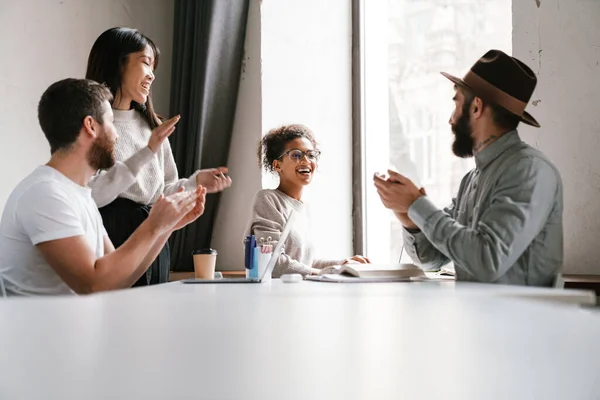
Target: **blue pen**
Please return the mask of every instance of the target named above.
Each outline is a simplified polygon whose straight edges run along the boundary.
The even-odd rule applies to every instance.
[[[250,240],[249,246],[250,248],[250,254],[249,265],[248,269],[252,270],[256,264],[255,260],[256,256],[255,250],[257,242],[256,239],[255,235],[251,235]]]
[[[251,240],[251,236],[246,236],[245,241],[244,239],[245,253],[245,268],[248,269],[251,265],[251,258],[250,256],[252,252],[250,244]]]
[[[246,237],[245,242],[245,268],[249,270],[252,270],[254,265],[254,249],[256,246],[256,239],[254,235],[250,235]]]

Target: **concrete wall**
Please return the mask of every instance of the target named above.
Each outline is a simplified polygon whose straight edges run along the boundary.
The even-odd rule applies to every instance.
[[[538,75],[538,85],[528,109],[538,120],[542,127],[538,129],[522,126],[521,131],[523,138],[546,153],[560,169],[564,186],[565,273],[578,273],[600,274],[600,247],[597,242],[600,237],[600,124],[599,106],[600,102],[600,24],[600,1],[513,0],[513,54],[528,64]]]
[[[261,187],[261,173],[257,166],[255,148],[261,137],[262,132],[261,59],[261,29],[260,6],[258,1],[252,0],[250,4],[244,50],[244,57],[230,152],[228,165],[234,185],[222,194],[221,200],[213,234],[212,246],[220,251],[217,259],[218,269],[227,270],[238,270],[243,269],[243,239],[245,227],[251,212],[253,196]]]

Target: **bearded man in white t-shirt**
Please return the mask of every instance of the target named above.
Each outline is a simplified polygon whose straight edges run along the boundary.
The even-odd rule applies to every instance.
[[[48,163],[39,167],[16,186],[5,205],[0,226],[0,275],[8,295],[43,295],[82,294],[130,287],[143,274],[162,248],[172,232],[196,220],[204,211],[206,189],[200,186],[193,192],[182,191],[160,199],[152,208],[147,219],[121,247],[115,249],[105,231],[100,214],[92,197],[88,182],[98,170],[110,168],[115,162],[113,148],[117,135],[113,125],[112,96],[106,87],[93,81],[80,79],[65,79],[50,86],[42,96],[38,106],[38,116],[41,127],[50,145],[51,157]],[[173,128],[165,125],[165,132]]]

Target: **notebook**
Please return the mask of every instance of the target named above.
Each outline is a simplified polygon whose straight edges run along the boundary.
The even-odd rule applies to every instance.
[[[419,280],[426,280],[427,278],[423,270],[414,264],[398,263],[394,264],[348,264],[324,268],[318,275],[306,276],[307,280],[327,282],[395,282]]]

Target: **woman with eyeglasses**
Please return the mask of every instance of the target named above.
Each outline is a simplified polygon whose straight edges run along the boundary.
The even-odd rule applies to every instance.
[[[279,176],[279,185],[277,189],[267,189],[259,191],[255,196],[252,215],[246,234],[254,234],[257,240],[270,238],[277,242],[292,209],[297,210],[298,216],[284,246],[284,252],[280,255],[272,274],[272,278],[278,278],[285,274],[297,273],[303,275],[316,275],[319,270],[328,266],[344,264],[350,262],[368,263],[367,259],[361,256],[356,256],[343,260],[315,260],[315,253],[311,237],[310,219],[307,205],[302,200],[304,187],[310,184],[317,169],[320,153],[312,133],[308,128],[302,125],[287,125],[269,131],[260,142],[258,150],[259,166]]]

